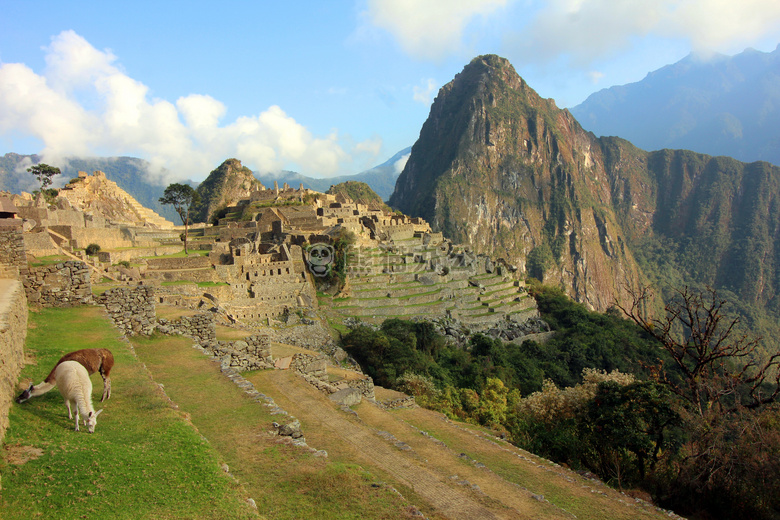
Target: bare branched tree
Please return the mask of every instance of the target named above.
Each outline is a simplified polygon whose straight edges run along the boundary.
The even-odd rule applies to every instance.
[[[625,315],[660,342],[662,348],[668,353],[682,376],[682,380],[669,375],[662,365],[651,368],[651,373],[657,381],[666,385],[686,403],[686,407],[703,418],[713,411],[723,416],[742,408],[754,409],[775,401],[780,393],[780,352],[766,355],[762,358],[758,349],[761,339],[738,332],[739,318],[729,319],[724,312],[724,306],[727,302],[719,297],[714,289],[696,290],[687,287],[677,291],[676,297],[665,305],[665,316],[657,318],[648,317],[645,310],[652,297],[650,289],[645,287],[637,291],[629,289],[632,303],[628,306],[616,305]]]

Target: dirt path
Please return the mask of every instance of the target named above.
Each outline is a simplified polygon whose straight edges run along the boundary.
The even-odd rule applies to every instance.
[[[404,487],[412,491],[411,501],[417,500],[420,507],[429,506],[432,514],[454,519],[513,518],[557,519],[577,518],[595,520],[606,518],[618,520],[653,519],[667,517],[666,513],[645,502],[637,501],[599,482],[590,480],[492,437],[474,427],[448,421],[440,414],[419,408],[386,411],[366,401],[349,410],[342,409],[290,371],[267,371],[250,376],[256,387],[274,398],[279,405],[300,420],[308,443],[313,447],[327,450],[335,457],[357,462],[373,473],[383,474],[405,493]]]
[[[285,371],[262,372],[250,378],[255,385],[273,397],[280,405],[299,419],[303,425],[307,439],[314,447],[321,448],[314,439],[313,431],[318,431],[317,437],[329,436],[345,441],[356,458],[369,467],[377,466],[399,483],[411,489],[435,510],[447,518],[468,520],[475,519],[526,518],[518,512],[504,507],[487,507],[481,503],[474,491],[444,479],[440,473],[432,469],[411,453],[393,444],[373,430],[338,408],[322,394],[307,385],[303,385],[301,380],[291,372]]]

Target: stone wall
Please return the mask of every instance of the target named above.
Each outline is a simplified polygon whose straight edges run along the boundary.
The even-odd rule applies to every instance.
[[[99,251],[98,256],[101,263],[105,263],[114,264],[120,261],[129,261],[145,257],[155,256],[159,256],[178,253],[183,250],[183,245],[167,245],[165,246],[157,245],[153,247],[127,249],[115,251]]]
[[[182,316],[175,320],[158,319],[158,329],[161,333],[168,334],[179,334],[193,339],[201,345],[204,346],[216,341],[216,323],[214,314],[210,313],[201,313],[191,316]]]
[[[0,361],[0,415],[0,445],[8,425],[8,413],[17,389],[16,385],[19,375],[24,363],[24,354],[23,350],[27,331],[27,304],[23,285],[19,280],[0,280]]]
[[[110,289],[95,299],[98,303],[105,305],[107,312],[114,322],[115,326],[124,334],[128,336],[143,335],[151,335],[156,327],[156,316],[154,288],[150,286],[137,286],[135,287],[122,287]]]
[[[39,232],[37,231],[24,233],[23,237],[25,246],[25,250],[38,257],[56,255],[60,254],[60,249],[54,241],[49,233],[44,230]]]
[[[12,278],[19,279],[21,272],[27,270],[27,257],[25,251],[24,239],[21,224],[21,220],[15,219],[2,219],[7,222],[0,223],[0,266],[3,266],[6,273],[16,273]]]
[[[353,394],[359,396],[356,400],[346,395],[346,401],[352,401],[348,404],[356,404],[363,397],[373,400],[375,396],[373,380],[367,376],[330,383],[327,371],[328,357],[325,353],[316,356],[298,353],[292,357],[289,368],[295,372],[313,386],[319,390],[329,395],[340,393],[348,389],[354,390]]]
[[[244,339],[230,342],[222,341],[214,341],[201,345],[205,351],[220,359],[223,368],[231,368],[239,372],[251,370],[268,369],[273,368],[273,361],[271,357],[270,340],[266,335],[254,335]]]
[[[307,349],[329,351],[328,347],[333,344],[333,340],[328,331],[319,323],[315,322],[314,324],[303,324],[276,329],[268,329],[267,332],[271,337],[273,341],[298,346]]]
[[[161,258],[147,259],[147,265],[149,270],[167,270],[190,269],[198,269],[211,268],[211,261],[207,256],[195,255],[193,256],[183,257]]]
[[[46,307],[64,307],[92,303],[92,291],[89,268],[84,262],[74,261],[67,261],[52,265],[30,268],[23,281],[27,299],[30,304]]]

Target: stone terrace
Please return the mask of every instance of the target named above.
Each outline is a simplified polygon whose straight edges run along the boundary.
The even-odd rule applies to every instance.
[[[506,318],[521,322],[539,315],[534,301],[526,292],[523,282],[515,279],[504,265],[494,265],[490,259],[465,251],[459,251],[446,241],[436,247],[424,244],[424,238],[419,236],[379,247],[354,249],[350,257],[350,282],[345,297],[333,298],[332,305],[341,315],[358,317],[366,321],[380,322],[388,318],[438,317],[448,315],[468,325],[489,327]]]

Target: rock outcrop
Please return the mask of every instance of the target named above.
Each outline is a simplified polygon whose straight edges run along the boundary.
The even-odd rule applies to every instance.
[[[238,159],[231,158],[223,162],[217,169],[213,170],[205,180],[197,187],[196,191],[200,198],[200,202],[191,207],[191,218],[197,222],[209,222],[218,210],[234,205],[242,199],[249,199],[252,193],[266,188],[254,176],[253,172],[248,168],[244,167]]]
[[[567,110],[558,109],[552,100],[542,99],[519,77],[509,62],[495,55],[477,57],[439,92],[389,203],[406,214],[422,217],[454,242],[470,244],[475,251],[508,261],[529,276],[563,287],[571,297],[603,312],[616,301],[627,302],[627,289],[656,280],[663,284],[704,284],[734,293],[744,305],[780,312],[780,168],[764,162],[744,163],[725,157],[715,157],[683,150],[644,151],[617,137],[597,137],[585,131]],[[637,263],[643,257],[643,272]]]
[[[491,55],[475,58],[455,79],[441,89],[390,200],[391,206],[429,221],[433,229],[457,242],[470,244],[474,250],[525,268],[528,275],[565,286],[573,297],[601,311],[625,295],[625,287],[636,287],[641,281],[635,260],[625,245],[625,239],[613,209],[613,176],[606,171],[602,150],[596,137],[584,131],[567,110],[559,110],[553,101],[540,98],[522,79],[507,60]]]

